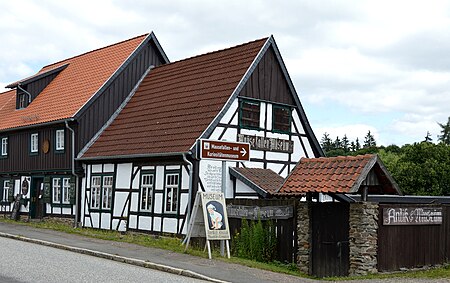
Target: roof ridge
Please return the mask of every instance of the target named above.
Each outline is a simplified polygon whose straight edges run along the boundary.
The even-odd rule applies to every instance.
[[[326,162],[333,161],[352,160],[357,160],[361,159],[372,158],[376,156],[376,154],[365,154],[361,155],[358,155],[354,156],[350,155],[344,156],[321,157],[315,158],[302,158],[302,161],[305,162]]]
[[[165,64],[155,67],[156,70],[158,68],[170,66],[176,63],[178,63],[201,57],[208,55],[209,55],[234,49],[243,47],[243,46],[252,44],[260,41],[264,41],[268,39],[270,37],[264,37],[266,38],[262,38],[250,41],[245,43],[239,44],[234,46],[221,49],[212,51],[205,53],[189,57]]]
[[[63,59],[53,63],[44,66],[37,72],[39,73],[44,69],[53,65],[56,65],[65,61],[79,57],[95,52],[108,48],[130,41],[134,40],[141,37],[146,37],[150,35],[150,33],[146,33],[146,34],[139,35],[132,38],[131,38],[124,40],[105,46],[98,48],[67,58]]]

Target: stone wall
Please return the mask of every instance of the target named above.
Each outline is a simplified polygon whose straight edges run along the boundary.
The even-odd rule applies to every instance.
[[[306,274],[310,274],[310,265],[311,239],[311,222],[310,224],[311,207],[308,202],[298,202],[297,217],[297,230],[298,244],[297,265],[300,271]]]
[[[363,202],[361,203],[353,203],[350,205],[349,226],[350,265],[349,266],[349,275],[365,275],[371,273],[377,273],[377,243],[378,221],[378,203]]]

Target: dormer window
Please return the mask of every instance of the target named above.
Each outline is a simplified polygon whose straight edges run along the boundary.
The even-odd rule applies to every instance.
[[[27,107],[27,95],[25,94],[20,94],[19,97],[19,104],[18,109],[22,109]]]

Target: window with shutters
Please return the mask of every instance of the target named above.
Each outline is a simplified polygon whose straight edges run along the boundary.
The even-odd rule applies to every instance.
[[[240,103],[240,109],[239,113],[240,117],[239,121],[241,129],[242,128],[251,129],[255,129],[259,130],[260,128],[260,103],[257,101],[255,101],[243,99]]]
[[[8,180],[4,180],[3,183],[3,193],[1,201],[4,202],[8,202],[8,198],[10,194],[11,187],[10,186],[10,181]]]
[[[53,178],[52,185],[52,203],[58,204],[61,203],[61,179],[59,178]]]
[[[180,179],[179,173],[168,173],[170,174],[166,174],[165,183],[165,212],[171,213],[175,213],[177,212],[178,204],[179,182],[179,177]]]
[[[154,179],[154,174],[148,174],[146,173],[141,175],[141,195],[140,210],[143,211],[151,211],[153,193]]]
[[[272,108],[272,130],[273,132],[282,133],[290,133],[291,131],[291,110],[288,106],[273,105]]]

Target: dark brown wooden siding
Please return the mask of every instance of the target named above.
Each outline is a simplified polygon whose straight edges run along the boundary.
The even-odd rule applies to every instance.
[[[279,65],[275,54],[272,48],[269,48],[259,63],[242,90],[240,96],[246,97],[290,105],[295,105],[292,94],[280,66]]]
[[[82,112],[78,121],[79,123],[77,129],[78,134],[77,141],[77,153],[81,150],[102,127],[130,93],[150,65],[157,66],[163,64],[164,60],[158,52],[156,46],[151,42],[137,54],[127,67],[123,69],[119,75],[115,78],[102,94],[97,97],[88,108]]]
[[[412,207],[417,206],[422,207],[426,205],[402,205],[398,204],[394,205],[380,205],[379,210],[380,211],[378,237],[378,271],[393,271],[402,268],[420,267],[429,265],[442,264],[450,259],[450,205],[442,205],[443,222],[439,225],[409,225],[389,226],[383,225],[382,211],[384,207],[398,207],[407,206]]]
[[[63,124],[45,128],[38,128],[1,134],[0,135],[8,137],[8,154],[7,158],[0,158],[0,175],[12,173],[31,172],[37,171],[41,172],[52,171],[70,170],[71,166],[71,156],[70,151],[71,147],[70,138],[70,134]],[[65,150],[62,152],[55,152],[55,131],[59,129],[65,129]],[[39,143],[38,154],[32,155],[30,152],[30,135],[34,133],[39,133]],[[43,153],[42,149],[43,141],[48,139],[50,146],[48,154]]]

